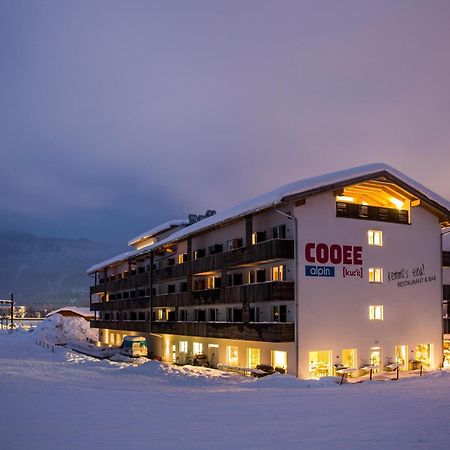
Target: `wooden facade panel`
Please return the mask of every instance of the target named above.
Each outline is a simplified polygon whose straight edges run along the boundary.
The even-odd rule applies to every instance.
[[[231,339],[272,342],[293,342],[295,338],[294,335],[294,323],[250,323],[246,324],[240,323],[224,323],[202,322],[152,322],[151,329],[155,333],[202,337],[224,339]]]
[[[286,239],[274,239],[218,254],[209,256],[192,261],[193,273],[200,273],[223,270],[225,268],[237,267],[250,264],[278,259],[294,259],[294,241]]]
[[[98,328],[119,330],[130,331],[135,331],[139,332],[148,333],[150,329],[150,324],[146,321],[111,321],[97,320],[93,320],[89,323],[91,328]]]
[[[188,292],[153,296],[152,299],[152,307],[176,307],[203,306],[223,304],[250,303],[281,300],[280,301],[294,301],[294,282],[283,282],[273,281],[271,282],[260,283],[238,286],[224,287],[216,289],[193,291],[190,295]]]
[[[90,307],[90,311],[116,311],[132,309],[142,309],[144,308],[149,309],[150,303],[149,297],[141,297],[143,298],[131,299],[115,300],[106,302],[102,302],[92,303]]]

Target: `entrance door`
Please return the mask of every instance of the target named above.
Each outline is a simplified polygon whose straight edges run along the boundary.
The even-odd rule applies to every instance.
[[[374,366],[377,366],[378,368],[373,370],[374,373],[380,372],[381,368],[381,351],[380,347],[372,347],[370,353],[370,364]]]
[[[210,366],[211,367],[215,368],[216,367],[218,363],[219,351],[219,345],[217,344],[208,344],[208,359]]]

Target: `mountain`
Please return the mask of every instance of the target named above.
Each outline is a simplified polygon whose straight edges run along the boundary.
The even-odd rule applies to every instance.
[[[0,230],[0,298],[8,298],[8,293],[13,291],[17,304],[30,304],[40,309],[45,307],[70,304],[83,305],[89,305],[89,287],[92,283],[92,279],[86,274],[86,269],[90,266],[123,251],[118,245],[99,243],[84,239],[64,239],[39,237],[29,233]]]

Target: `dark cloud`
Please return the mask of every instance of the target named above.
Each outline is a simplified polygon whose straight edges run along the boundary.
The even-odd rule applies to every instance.
[[[450,5],[445,1],[327,1],[309,2],[287,1],[174,2],[32,1],[0,2],[0,149],[2,156],[0,178],[2,225],[50,235],[126,240],[129,236],[161,221],[208,208],[222,208],[292,180],[367,162],[386,161],[449,199],[448,168],[450,164],[449,92],[450,62],[448,56]]]

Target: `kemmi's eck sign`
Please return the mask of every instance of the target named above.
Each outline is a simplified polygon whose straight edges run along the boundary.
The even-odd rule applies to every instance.
[[[335,266],[343,264],[342,273],[344,278],[349,277],[354,277],[363,278],[363,273],[362,267],[354,268],[344,267],[347,265],[358,266],[362,266],[362,246],[333,244],[329,245],[324,243],[314,243],[310,242],[305,245],[305,260],[309,263],[315,265],[305,265],[305,276],[326,277],[335,277]],[[325,264],[332,264],[331,266]]]

